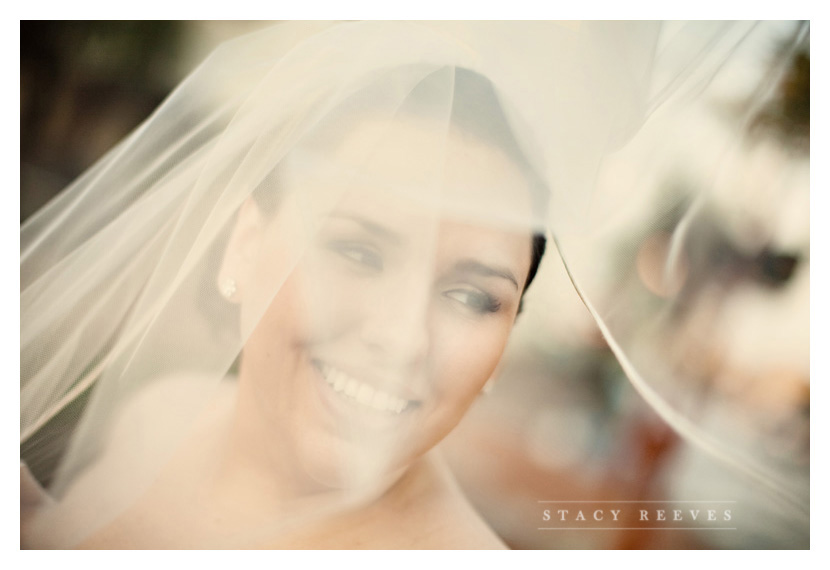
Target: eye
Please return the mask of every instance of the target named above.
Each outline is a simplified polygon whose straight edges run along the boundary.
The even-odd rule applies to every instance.
[[[485,292],[475,289],[459,288],[446,291],[443,295],[448,298],[479,314],[492,313],[496,312],[501,308],[501,303],[493,296]]]
[[[354,242],[334,242],[329,244],[329,248],[343,258],[357,265],[377,271],[382,270],[384,265],[382,255],[372,246]]]

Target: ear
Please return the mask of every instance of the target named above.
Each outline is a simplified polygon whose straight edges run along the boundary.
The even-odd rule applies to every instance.
[[[229,302],[238,303],[244,293],[250,271],[255,260],[261,244],[265,227],[262,211],[250,196],[242,205],[237,215],[236,221],[226,248],[220,270],[217,276],[217,287]]]

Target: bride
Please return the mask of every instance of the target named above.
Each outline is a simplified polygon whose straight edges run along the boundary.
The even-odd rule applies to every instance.
[[[21,229],[21,540],[23,547],[140,548],[499,548],[505,546],[465,499],[434,447],[455,427],[495,374],[546,246],[546,228],[579,225],[578,212],[602,154],[630,134],[643,112],[641,84],[657,29],[644,24],[418,23],[361,22],[340,24],[288,23],[241,38],[216,51],[142,126]]]
[[[190,275],[214,277],[192,285],[198,297],[215,287],[214,306],[182,298],[195,313],[174,320],[152,312],[154,318],[168,321],[124,351],[138,351],[168,335],[188,351],[204,350],[197,336],[208,334],[240,347],[237,369],[217,384],[203,367],[177,363],[168,375],[136,370],[143,378],[105,403],[108,429],[97,429],[92,458],[71,478],[58,502],[37,503],[24,527],[24,543],[33,546],[73,544],[89,548],[137,547],[441,547],[488,548],[504,546],[467,503],[432,449],[458,422],[495,371],[546,244],[538,219],[547,193],[513,133],[489,79],[459,66],[417,63],[375,70],[314,119],[314,124],[280,159],[263,137],[283,138],[282,125],[261,127],[271,106],[235,116],[205,164],[190,165],[192,157],[180,158],[161,175],[165,193],[193,183],[183,172],[210,186],[205,170],[213,168],[225,186],[198,231],[204,233],[231,192],[241,202],[211,245],[205,248]],[[182,207],[200,208],[205,197],[195,192],[165,215],[178,222]],[[117,324],[113,333],[121,343],[131,325]],[[122,218],[104,228],[136,229]],[[134,320],[139,309],[130,305],[121,318]],[[153,196],[137,200],[132,210],[141,209]],[[162,288],[179,277],[173,267]],[[148,221],[152,233],[165,229]]]

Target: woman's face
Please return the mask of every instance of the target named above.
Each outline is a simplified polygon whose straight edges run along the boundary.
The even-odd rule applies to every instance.
[[[481,209],[487,203],[499,211],[529,212],[530,192],[522,172],[496,149],[454,132],[443,136],[447,162],[439,172],[431,156],[433,131],[405,119],[390,129],[369,122],[348,136],[335,154],[334,163],[361,172],[336,193],[320,173],[286,177],[292,187],[273,219],[252,221],[247,244],[247,269],[239,284],[243,327],[253,330],[243,352],[240,382],[259,424],[284,453],[288,452],[308,476],[328,485],[350,484],[404,467],[440,441],[457,424],[495,370],[512,329],[531,260],[531,232],[460,220],[456,209],[440,206],[468,202]],[[363,162],[360,148],[374,148],[371,161]],[[309,196],[333,196],[315,205]],[[438,171],[442,184],[428,183]],[[411,180],[420,181],[413,193]]]

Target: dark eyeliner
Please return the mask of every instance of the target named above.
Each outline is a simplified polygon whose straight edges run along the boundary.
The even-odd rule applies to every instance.
[[[481,291],[472,291],[468,289],[454,289],[444,293],[444,296],[463,305],[478,314],[495,313],[502,307],[500,301],[488,293]],[[466,300],[461,300],[452,294],[458,294],[466,296]]]

